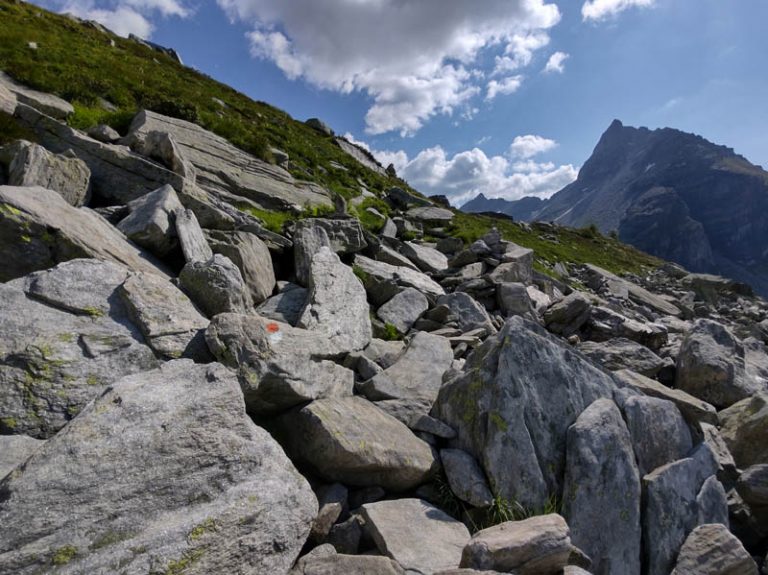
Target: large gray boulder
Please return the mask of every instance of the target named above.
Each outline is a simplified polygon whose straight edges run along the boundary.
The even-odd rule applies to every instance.
[[[246,416],[236,378],[220,364],[196,365],[187,359],[164,364],[161,369],[124,378],[95,400],[67,428],[36,451],[23,467],[16,469],[0,483],[5,496],[0,504],[0,572],[25,575],[53,569],[63,573],[114,573],[139,574],[154,572],[201,574],[216,572],[280,573],[288,571],[304,543],[317,510],[317,502],[306,480],[297,472],[275,441]]]
[[[493,501],[493,495],[489,489],[483,473],[475,459],[464,451],[456,449],[442,449],[439,454],[451,491],[460,499],[475,507],[489,507]]]
[[[623,407],[633,446],[641,476],[645,476],[657,468],[685,457],[692,448],[693,443],[690,431],[678,408],[671,401],[643,396],[635,396],[627,399]]]
[[[154,368],[159,363],[119,296],[119,288],[129,277],[130,272],[121,266],[95,260],[76,260],[62,264],[55,268],[0,285],[0,433],[25,434],[41,438],[52,436],[112,383],[122,376]]]
[[[410,287],[414,288],[422,292],[430,299],[434,299],[444,294],[444,289],[425,274],[407,267],[390,265],[384,262],[377,261],[357,254],[354,259],[354,269],[362,281],[373,305],[382,305],[392,297],[404,289]]]
[[[428,480],[436,465],[435,457],[428,444],[417,438],[405,425],[388,415],[366,400],[358,397],[342,397],[316,400],[302,408],[290,411],[280,417],[275,424],[278,437],[292,459],[311,468],[325,479],[355,486],[379,486],[392,491],[403,491],[415,487]]]
[[[90,171],[84,162],[71,155],[57,155],[50,152],[40,145],[24,141],[17,141],[0,150],[0,164],[7,158],[11,161],[5,166],[7,173],[7,184],[13,186],[30,186],[41,187],[56,191],[71,205],[78,207],[85,205],[90,197]]]
[[[312,224],[313,220],[300,221],[296,226],[293,238],[294,250],[294,267],[297,283],[307,287],[309,283],[311,263],[314,256],[322,247],[331,247],[331,243],[327,233],[325,227]]]
[[[259,305],[272,295],[276,284],[276,279],[271,256],[267,245],[254,234],[242,231],[229,232],[221,231],[209,233],[208,238],[211,248],[214,252],[228,257],[239,269],[255,305]]]
[[[700,444],[687,458],[662,466],[643,478],[644,494],[643,527],[644,559],[649,575],[666,575],[673,569],[675,560],[681,547],[692,530],[702,524],[728,522],[728,512],[724,489],[714,477],[718,467],[716,459],[707,444]]]
[[[407,211],[407,216],[412,219],[435,225],[449,225],[453,219],[454,214],[451,210],[434,206],[413,207]]]
[[[515,500],[530,508],[542,508],[549,497],[561,493],[565,462],[567,430],[584,410],[598,398],[612,398],[618,388],[613,379],[567,345],[538,326],[519,317],[509,319],[499,333],[487,340],[470,355],[462,373],[442,386],[432,414],[458,431],[458,438],[452,443],[476,457],[483,467],[494,493],[510,501]]]
[[[175,217],[175,227],[182,253],[186,262],[195,261],[207,261],[213,256],[213,252],[207,240],[196,216],[193,210],[189,209],[181,209],[176,212]]]
[[[0,71],[0,87],[5,90],[13,94],[18,102],[31,106],[53,118],[64,120],[75,111],[73,106],[68,102],[54,95],[35,90],[18,83],[5,73]],[[14,111],[8,111],[10,115]]]
[[[575,291],[563,299],[549,307],[544,314],[544,321],[549,331],[568,337],[578,332],[590,317],[591,303],[585,294]]]
[[[751,506],[764,506],[768,505],[768,464],[758,464],[748,468],[738,477],[737,488],[738,492],[745,502]]]
[[[731,452],[738,467],[744,468],[757,464],[768,463],[768,399],[768,395],[760,393],[736,403],[727,409],[720,412],[721,432],[723,438]]]
[[[475,300],[468,294],[463,292],[455,292],[440,297],[437,301],[437,305],[443,305],[449,308],[458,318],[458,326],[461,331],[466,332],[481,328],[486,330],[487,335],[497,332],[485,308]]]
[[[363,555],[330,554],[322,556],[314,556],[314,550],[309,555],[301,558],[295,568],[291,570],[290,575],[404,575],[404,571],[397,562],[386,557]]]
[[[625,369],[629,369],[637,373],[653,378],[665,366],[665,361],[646,347],[638,343],[625,338],[616,338],[603,342],[583,342],[577,345],[577,349],[596,363],[611,371]]]
[[[296,326],[306,305],[308,294],[308,290],[296,284],[286,282],[279,293],[269,298],[257,308],[257,312],[264,317],[270,318],[282,323],[286,323],[292,326]]]
[[[422,272],[435,273],[442,271],[448,268],[448,260],[446,256],[437,250],[431,247],[411,242],[405,242],[400,245],[400,252],[413,262]]]
[[[420,499],[402,499],[365,504],[361,507],[361,513],[366,523],[365,527],[373,539],[379,551],[395,560],[410,573],[430,574],[446,569],[458,567],[464,547],[470,539],[470,534],[465,526],[436,507]]]
[[[443,374],[449,369],[453,360],[453,354],[450,343],[446,338],[425,332],[417,332],[408,344],[403,354],[396,363],[358,386],[359,391],[373,401],[396,399],[409,399],[418,402],[422,400],[428,407],[434,402],[441,387]]]
[[[240,271],[230,259],[220,254],[215,254],[209,261],[191,261],[186,264],[179,275],[179,284],[195,303],[207,316],[212,317],[218,314],[230,312],[239,313],[248,313],[253,307],[253,303]]]
[[[125,234],[132,241],[159,256],[165,256],[178,246],[178,239],[175,223],[176,215],[183,207],[174,189],[168,184],[129,203],[130,214],[118,223],[117,228]]]
[[[45,441],[37,439],[24,435],[0,435],[0,481],[18,466],[23,463],[43,445]]]
[[[510,521],[482,530],[475,534],[464,549],[460,566],[482,570],[495,570],[523,575],[535,575],[560,573],[567,564],[572,550],[569,527],[560,515],[550,514],[519,521]]]
[[[638,343],[653,350],[658,350],[668,343],[668,333],[667,328],[660,324],[646,322],[633,319],[604,306],[596,306],[591,309],[589,319],[584,329],[587,339],[598,342],[605,342],[617,338],[624,338]]]
[[[398,333],[402,335],[406,334],[417,320],[429,307],[429,303],[425,295],[413,288],[407,288],[394,296],[387,302],[377,310],[376,314],[382,321],[395,327]]]
[[[324,358],[320,351],[326,348],[326,338],[321,334],[317,334],[253,314],[246,315],[226,313],[215,316],[206,331],[206,340],[211,351],[221,362],[239,371],[248,412],[256,414],[272,414],[281,412],[299,404],[318,398],[352,395],[354,383],[354,372]]]
[[[680,551],[675,568],[671,575],[758,575],[758,569],[755,562],[739,540],[723,524],[706,524],[695,528],[687,538]]]
[[[568,430],[566,467],[564,484],[563,513],[570,527],[573,544],[586,553],[592,560],[592,571],[597,574],[640,575],[641,535],[641,496],[640,477],[635,460],[630,434],[616,405],[610,399],[599,399],[587,408]]]
[[[745,368],[745,354],[743,346],[725,326],[707,319],[700,319],[695,322],[691,330],[686,334],[677,357],[676,387],[721,409],[729,406],[752,395],[761,389],[746,377]]]
[[[0,281],[8,281],[42,269],[47,269],[65,261],[78,258],[93,258],[112,261],[137,271],[145,271],[162,275],[168,275],[160,264],[126,240],[124,236],[96,213],[85,208],[76,208],[68,204],[58,193],[43,188],[0,186]]]

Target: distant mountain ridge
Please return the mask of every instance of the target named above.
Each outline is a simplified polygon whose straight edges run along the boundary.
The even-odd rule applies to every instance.
[[[511,202],[482,198],[468,203],[463,209],[471,211],[484,202],[493,202],[493,209],[527,220],[554,221],[563,225],[578,227],[594,224],[604,233],[617,231],[620,239],[653,255],[679,263],[692,271],[722,274],[749,283],[760,293],[768,295],[768,173],[725,146],[714,144],[699,136],[668,128],[653,130],[629,127],[615,120],[601,137],[591,156],[581,169],[577,180],[540,204],[539,209],[527,212],[532,198]]]

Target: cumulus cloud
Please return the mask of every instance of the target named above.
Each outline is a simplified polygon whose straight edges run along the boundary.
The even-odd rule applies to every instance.
[[[565,70],[564,61],[570,57],[569,54],[559,51],[552,54],[548,60],[543,71],[545,73],[558,73],[562,74]]]
[[[655,0],[587,0],[582,7],[582,16],[585,21],[588,20],[600,21],[615,16],[621,12],[633,7],[651,7],[655,2]]]
[[[576,179],[579,170],[571,165],[555,166],[552,162],[540,163],[529,160],[515,162],[504,156],[488,156],[478,147],[449,156],[442,147],[436,146],[422,151],[411,160],[404,152],[372,152],[382,164],[394,163],[399,175],[420,191],[429,195],[436,194],[446,195],[453,205],[459,206],[483,192],[487,197],[515,200],[525,196],[549,197]]]
[[[183,1],[177,0],[52,0],[40,3],[47,8],[65,13],[69,13],[81,18],[98,22],[102,24],[120,36],[127,36],[131,33],[143,38],[149,38],[154,30],[152,19],[158,16],[165,17],[177,17],[186,18],[191,14],[191,10]]]
[[[469,105],[469,100],[480,92],[477,81],[482,76],[479,56],[486,53],[500,56],[497,65],[499,75],[508,75],[510,71],[530,64],[534,52],[549,42],[547,31],[561,19],[557,6],[544,0],[486,0],[477,4],[464,0],[243,0],[216,0],[232,19],[248,23],[252,28],[249,38],[254,56],[274,62],[289,78],[302,79],[318,87],[346,93],[362,91],[374,101],[366,116],[367,133],[376,134],[394,131],[412,135],[437,113],[449,115]]]
[[[500,81],[493,80],[488,83],[486,99],[491,100],[495,98],[498,94],[505,95],[512,94],[518,90],[522,84],[523,80],[523,76],[518,75],[505,78]]]
[[[510,155],[515,158],[527,159],[539,154],[545,153],[557,147],[557,143],[553,140],[537,135],[530,135],[516,136],[510,147]]]

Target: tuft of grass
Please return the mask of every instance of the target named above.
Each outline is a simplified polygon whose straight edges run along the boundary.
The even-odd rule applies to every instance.
[[[402,339],[402,337],[395,326],[391,323],[387,322],[384,327],[384,332],[381,337],[386,341],[396,341]]]
[[[58,566],[66,565],[74,559],[78,552],[78,549],[73,546],[69,545],[57,549],[51,559],[52,564]]]
[[[33,142],[38,142],[36,134],[31,130],[24,127],[17,123],[13,117],[5,112],[0,111],[0,146],[19,140],[25,140]]]
[[[267,229],[275,233],[283,233],[284,224],[297,218],[290,212],[283,211],[279,212],[259,209],[246,205],[239,205],[238,209],[251,215],[261,220]]]

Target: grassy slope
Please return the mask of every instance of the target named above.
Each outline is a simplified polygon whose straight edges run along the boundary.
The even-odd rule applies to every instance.
[[[22,83],[61,96],[74,104],[77,111],[69,123],[83,129],[100,122],[108,123],[120,131],[125,131],[134,113],[142,107],[196,122],[259,157],[270,160],[269,146],[287,151],[296,167],[293,171],[296,177],[314,181],[347,197],[359,195],[358,177],[372,191],[379,193],[394,185],[409,188],[404,182],[379,175],[360,165],[325,137],[273,106],[258,102],[152,49],[28,4],[0,0],[0,68]],[[577,230],[557,229],[554,242],[543,237],[554,233],[535,228],[530,232],[514,223],[458,212],[452,233],[470,242],[478,238],[495,224],[506,238],[537,251],[537,269],[549,272],[555,262],[577,263],[592,262],[617,273],[628,272],[641,273],[644,268],[658,265],[658,260],[611,239]],[[25,136],[6,118],[0,117],[0,140]],[[279,229],[287,216],[283,214],[258,214],[271,220],[274,228]],[[107,112],[98,104],[101,97],[118,107],[117,112]],[[332,168],[334,162],[346,167],[346,171]],[[38,50],[28,48],[28,42],[37,42]],[[376,228],[376,222],[363,221],[370,228]],[[386,206],[375,204],[382,211]]]

